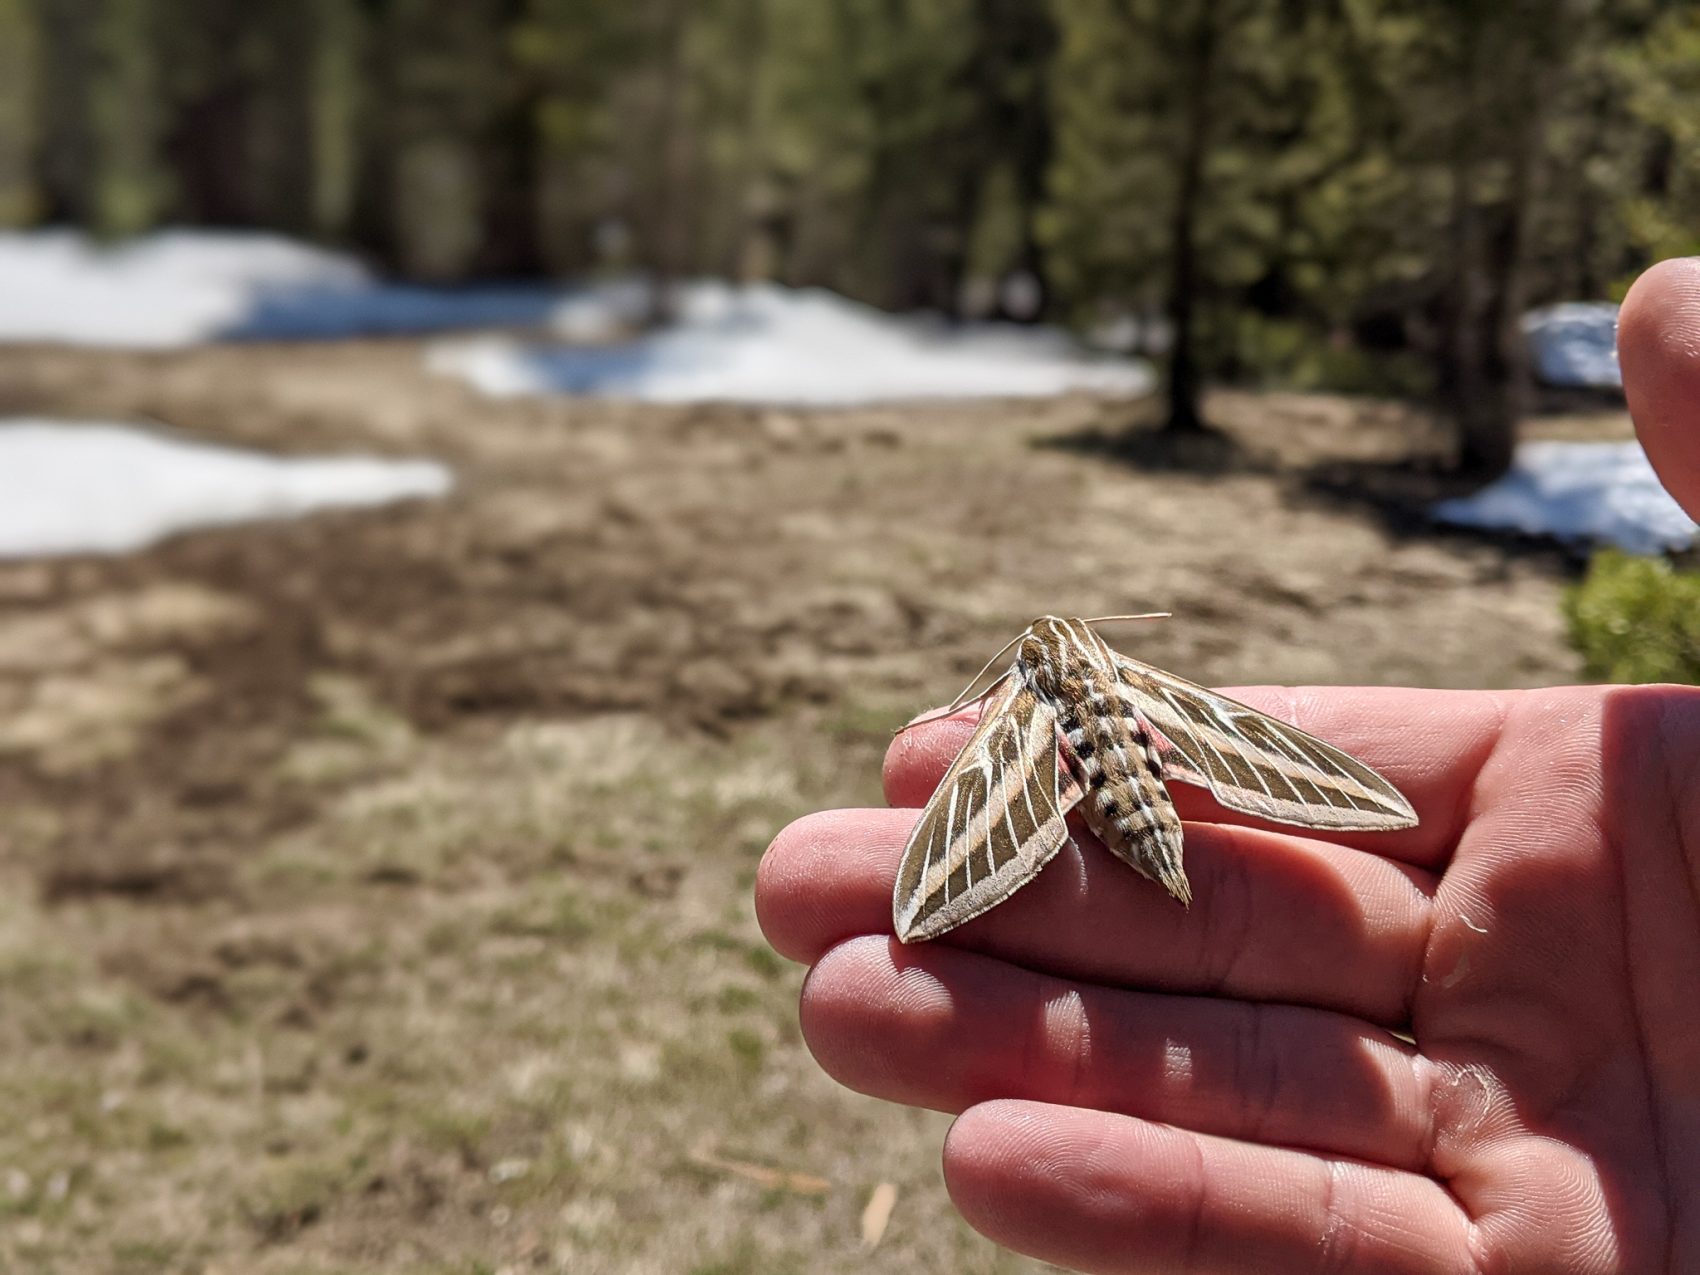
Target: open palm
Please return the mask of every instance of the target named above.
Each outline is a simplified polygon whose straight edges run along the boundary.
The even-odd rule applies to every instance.
[[[895,809],[827,812],[795,823],[774,842],[758,879],[758,912],[775,948],[813,966],[802,997],[803,1031],[824,1068],[847,1085],[888,1099],[961,1113],[944,1148],[953,1200],[976,1228],[1014,1248],[1094,1272],[1700,1272],[1700,692],[1676,688],[1593,688],[1511,693],[1333,689],[1244,691],[1237,695],[1360,756],[1402,787],[1422,817],[1415,830],[1324,838],[1257,826],[1178,785],[1187,854],[1196,901],[1188,913],[1096,846],[1065,852],[1011,900],[935,943],[905,948],[890,937],[890,893],[899,855],[918,812],[971,727],[966,715],[902,735],[888,758],[885,787]],[[1624,365],[1637,421],[1666,482],[1686,501],[1700,495],[1700,330],[1673,341],[1673,325],[1699,324],[1700,267],[1677,267],[1645,282],[1624,312]]]
[[[962,1112],[944,1152],[951,1194],[972,1224],[1008,1245],[1086,1269],[1112,1271],[1631,1271],[1700,1269],[1700,1216],[1692,1215],[1700,1158],[1700,692],[1593,688],[1513,694],[1349,690],[1243,693],[1244,697],[1367,758],[1411,796],[1423,825],[1406,833],[1327,841],[1228,823],[1189,823],[1186,854],[1198,901],[1188,913],[1096,847],[1061,857],[1011,901],[937,944],[904,949],[888,936],[891,880],[914,810],[831,812],[798,822],[780,836],[763,868],[758,905],[776,947],[815,966],[803,995],[803,1028],[820,1062],[844,1084],[897,1101]],[[888,796],[900,807],[921,803],[967,732],[961,718],[902,736],[887,765]],[[1183,815],[1230,819],[1202,795],[1178,789]]]

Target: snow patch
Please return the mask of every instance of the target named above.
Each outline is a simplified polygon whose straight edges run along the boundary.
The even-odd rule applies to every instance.
[[[433,288],[382,283],[351,257],[276,236],[235,232],[163,231],[107,248],[70,229],[0,233],[0,341],[62,343],[96,347],[172,349],[215,340],[320,339],[543,323],[559,305],[561,292],[544,286]]]
[[[1605,389],[1620,388],[1622,383],[1616,345],[1618,306],[1608,302],[1570,302],[1534,310],[1523,316],[1522,327],[1536,378],[1549,386]]]
[[[297,516],[319,509],[379,505],[403,499],[440,496],[451,487],[450,471],[436,462],[363,457],[287,458],[216,447],[117,424],[16,419],[0,421],[0,557],[132,552],[189,529]]]
[[[63,343],[99,347],[167,349],[220,340],[290,340],[547,325],[568,344],[609,343],[622,339],[644,315],[649,296],[638,280],[579,288],[546,285],[427,287],[384,282],[347,255],[268,234],[178,229],[106,246],[73,229],[0,232],[0,341]],[[681,322],[673,329],[606,350],[583,350],[497,338],[435,350],[432,362],[494,395],[581,393],[673,402],[707,399],[826,404],[959,396],[1040,396],[1078,389],[1134,395],[1150,391],[1151,372],[1137,360],[1092,360],[1061,334],[987,324],[952,329],[884,314],[826,292],[697,283],[680,288]],[[1546,384],[1610,388],[1621,384],[1615,348],[1616,305],[1569,303],[1531,312],[1522,321],[1536,373]]]
[[[1565,542],[1609,542],[1631,553],[1650,554],[1685,548],[1693,543],[1696,525],[1661,485],[1642,449],[1635,442],[1541,442],[1521,444],[1512,471],[1473,496],[1438,503],[1431,512],[1437,520],[1458,525],[1550,536]]]
[[[434,288],[386,283],[346,255],[266,234],[167,230],[114,246],[102,246],[77,231],[0,232],[0,341],[63,343],[102,347],[169,349],[220,340],[322,339],[499,327],[549,327],[557,341],[528,343],[507,335],[443,344],[430,352],[431,365],[496,396],[569,393],[675,403],[708,400],[809,404],[839,404],[943,397],[1042,396],[1080,389],[1123,395],[1148,393],[1152,377],[1145,364],[1122,358],[1092,358],[1063,333],[987,323],[954,328],[925,320],[892,316],[824,291],[700,282],[682,285],[677,292],[679,322],[665,330],[628,340],[645,315],[650,296],[642,282],[630,279],[578,288],[543,285]]]
[[[633,341],[591,348],[529,343],[502,336],[441,343],[428,354],[429,365],[496,397],[558,393],[602,396],[660,403],[727,401],[774,404],[842,405],[948,397],[1042,397],[1080,389],[1131,397],[1149,392],[1153,381],[1147,365],[1127,359],[1091,359],[1063,332],[997,324],[947,325],[887,314],[823,290],[698,282],[679,289],[677,322]],[[623,291],[583,294],[561,309],[558,328],[579,339],[589,329],[606,334],[631,317],[632,294]]]

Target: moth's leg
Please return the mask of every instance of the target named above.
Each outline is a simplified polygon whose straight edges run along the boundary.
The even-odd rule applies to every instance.
[[[1159,743],[1161,737],[1149,721],[1141,715],[1136,715],[1136,742],[1142,747],[1152,775],[1162,787],[1166,798],[1167,792],[1164,771],[1163,750]]]
[[[1057,730],[1057,746],[1060,765],[1060,780],[1066,793],[1068,785],[1073,785],[1072,800],[1064,804],[1064,810],[1077,803],[1091,787],[1092,770],[1076,751],[1069,738],[1068,733],[1060,723]]]

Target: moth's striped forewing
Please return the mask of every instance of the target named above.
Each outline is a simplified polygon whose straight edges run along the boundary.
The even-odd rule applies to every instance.
[[[894,931],[904,943],[936,937],[1000,903],[1039,871],[1067,841],[1065,815],[1080,799],[1081,791],[1058,757],[1055,710],[1015,677],[1009,677],[984,701],[980,722],[924,809],[902,856],[893,901]]]
[[[1135,708],[1170,746],[1163,756],[1164,776],[1208,789],[1222,806],[1285,824],[1328,830],[1392,830],[1416,825],[1418,817],[1402,793],[1376,771],[1337,748],[1289,724],[1164,671],[1117,653],[1117,669]]]

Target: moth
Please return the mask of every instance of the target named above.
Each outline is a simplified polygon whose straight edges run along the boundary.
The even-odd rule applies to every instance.
[[[1192,894],[1182,863],[1183,830],[1164,781],[1176,781],[1207,788],[1221,806],[1280,823],[1329,830],[1389,830],[1415,826],[1418,817],[1402,793],[1369,766],[1291,725],[1114,650],[1090,626],[1103,620],[1163,618],[1160,614],[1088,620],[1042,616],[994,657],[969,688],[1012,646],[1015,660],[984,693],[980,722],[923,810],[900,861],[893,898],[894,933],[905,943],[935,938],[999,904],[1027,882],[1070,840],[1065,817],[1073,810],[1111,852],[1187,906]],[[973,701],[961,697],[941,717]]]

